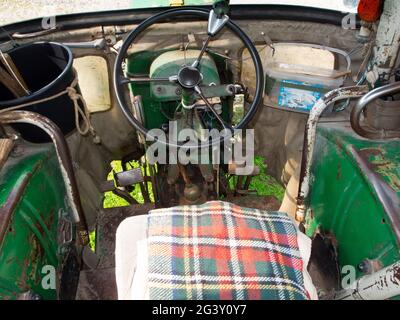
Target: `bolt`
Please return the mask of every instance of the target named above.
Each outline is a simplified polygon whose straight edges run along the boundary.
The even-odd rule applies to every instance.
[[[182,92],[181,88],[177,88],[175,91],[176,96],[177,95],[181,95],[182,93]]]
[[[370,261],[367,259],[366,259],[364,260],[360,263],[358,265],[358,269],[362,272],[366,274],[372,273],[371,272],[372,267]]]
[[[166,133],[168,133],[169,129],[169,124],[167,123],[165,123],[161,125],[161,130],[162,130]]]

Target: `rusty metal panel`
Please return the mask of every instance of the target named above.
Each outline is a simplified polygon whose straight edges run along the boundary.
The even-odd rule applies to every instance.
[[[53,149],[40,147],[28,148],[19,145],[17,152],[8,160],[0,174],[0,299],[17,299],[28,292],[30,296],[35,296],[45,299],[53,299],[57,297],[55,289],[46,289],[42,287],[43,267],[47,265],[52,266],[57,270],[59,263],[59,257],[57,235],[58,214],[60,210],[69,211],[66,200],[64,184],[55,154]]]
[[[339,266],[351,266],[355,268],[358,277],[363,275],[367,269],[361,267],[367,262],[373,262],[375,266],[385,267],[399,260],[400,256],[400,155],[398,151],[400,147],[400,140],[374,141],[361,138],[352,131],[348,123],[324,123],[318,128],[310,179],[310,193],[306,201],[307,212],[306,229],[309,237],[321,232],[333,235],[337,246]]]

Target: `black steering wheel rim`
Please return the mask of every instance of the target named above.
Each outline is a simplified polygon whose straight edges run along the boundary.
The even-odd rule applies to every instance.
[[[179,8],[175,9],[170,9],[147,18],[128,34],[121,47],[115,61],[113,78],[114,88],[119,105],[123,113],[129,122],[143,135],[168,146],[178,148],[187,148],[187,149],[199,147],[198,144],[191,146],[186,143],[174,143],[161,140],[156,137],[151,135],[145,127],[134,116],[126,102],[126,97],[124,93],[124,86],[121,82],[123,75],[122,64],[126,56],[128,49],[141,33],[154,24],[164,21],[171,18],[184,15],[195,16],[207,19],[210,11],[205,9],[193,8]],[[248,110],[244,115],[240,122],[233,129],[244,129],[256,113],[262,99],[264,78],[262,64],[257,50],[251,40],[237,24],[229,19],[225,26],[233,32],[243,43],[248,50],[256,71],[256,88],[253,100]],[[226,139],[223,137],[218,141],[213,141],[206,144],[202,144],[201,147],[208,147],[222,143]]]

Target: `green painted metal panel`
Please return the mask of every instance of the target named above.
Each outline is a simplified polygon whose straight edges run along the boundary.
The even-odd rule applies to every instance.
[[[138,95],[142,96],[144,124],[147,129],[160,128],[162,124],[167,123],[172,116],[180,101],[160,101],[154,98],[149,84],[145,83],[144,84],[136,83],[130,85],[130,89],[134,95]],[[161,50],[159,51],[143,51],[134,53],[129,56],[127,60],[127,71],[129,75],[149,75],[152,62],[159,56],[168,50]],[[204,77],[210,82],[220,83],[219,78],[214,69],[209,65],[202,61],[201,64],[202,71],[206,73]],[[227,99],[222,102],[223,108],[222,118],[228,121],[231,116],[231,108],[228,106],[233,103]],[[224,59],[216,55],[210,54],[217,66],[217,70],[228,72],[224,69],[225,67]],[[169,75],[177,74],[177,66],[166,61],[165,66],[162,67],[162,74],[166,75],[166,70],[173,72]],[[190,63],[189,59],[186,63]]]
[[[377,260],[381,265],[386,266],[400,259],[400,250],[388,216],[379,200],[374,188],[350,151],[355,150],[364,156],[369,165],[395,192],[400,198],[400,158],[398,150],[400,150],[400,141],[371,141],[358,137],[346,126],[323,124],[318,129],[312,169],[312,180],[309,198],[307,200],[309,207],[306,226],[307,234],[311,237],[318,228],[333,235],[337,243],[340,266],[351,265],[357,269],[357,277],[362,274],[356,267],[365,259]]]
[[[34,147],[22,151],[23,155],[14,158],[10,158],[1,171],[0,178],[0,205],[3,209],[11,200],[11,196],[18,188],[20,192],[16,198],[16,204],[11,213],[11,218],[8,223],[5,235],[0,241],[0,299],[14,299],[20,294],[28,291],[32,291],[44,299],[56,299],[56,291],[52,289],[43,289],[42,284],[43,276],[48,273],[42,273],[44,265],[50,265],[58,268],[59,257],[57,235],[58,214],[60,210],[68,210],[65,199],[65,189],[55,152],[53,148]]]

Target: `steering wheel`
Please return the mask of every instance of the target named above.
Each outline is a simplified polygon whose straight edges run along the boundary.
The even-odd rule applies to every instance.
[[[257,112],[262,96],[264,79],[262,65],[258,52],[250,39],[240,27],[229,19],[227,15],[217,16],[213,9],[212,11],[197,8],[179,8],[165,11],[150,17],[145,20],[129,33],[122,45],[116,59],[114,69],[114,87],[118,102],[123,113],[131,124],[142,134],[150,140],[157,141],[171,147],[180,148],[199,148],[198,144],[192,145],[185,143],[176,143],[169,141],[163,141],[146,129],[139,120],[135,118],[126,100],[125,90],[126,86],[130,83],[171,82],[176,83],[184,90],[192,91],[195,96],[203,100],[208,109],[210,110],[225,129],[233,130],[245,128]],[[201,86],[202,75],[199,69],[201,58],[207,50],[208,45],[210,41],[224,26],[230,29],[242,42],[248,50],[256,71],[256,87],[253,100],[247,111],[237,125],[233,127],[225,123],[208,100],[204,93],[205,87]],[[182,67],[177,74],[164,78],[132,77],[125,77],[122,65],[127,55],[127,51],[135,41],[148,28],[157,23],[169,21],[182,16],[193,17],[204,19],[208,19],[208,37],[200,51],[199,55],[192,65]],[[218,141],[209,141],[207,145],[203,143],[201,147],[209,147],[223,142],[224,138],[222,138]]]

